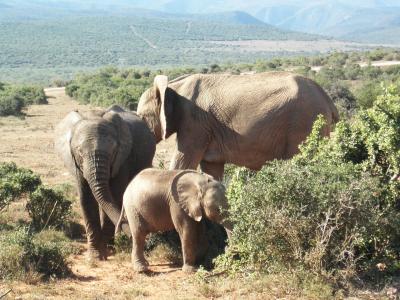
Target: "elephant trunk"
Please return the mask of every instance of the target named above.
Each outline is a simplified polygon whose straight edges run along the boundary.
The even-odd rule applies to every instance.
[[[109,184],[110,176],[110,160],[107,154],[96,153],[89,158],[87,167],[84,170],[84,176],[87,180],[91,190],[96,200],[101,208],[111,220],[115,224],[117,224],[121,214],[121,210],[115,201],[111,193]],[[130,232],[129,228],[126,224],[122,224],[122,230],[130,237]]]
[[[224,228],[227,234],[229,240],[230,239],[231,239],[232,232],[233,228],[232,224],[228,221],[226,221],[224,220],[221,224]]]
[[[229,217],[226,209],[225,209],[222,214],[222,220],[221,224],[224,228],[227,234],[229,240],[231,237],[233,229],[233,225],[231,221],[230,222]]]

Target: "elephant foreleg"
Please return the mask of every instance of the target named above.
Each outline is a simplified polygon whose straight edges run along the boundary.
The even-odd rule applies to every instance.
[[[101,230],[99,211],[99,207],[97,202],[94,197],[89,186],[85,180],[82,177],[78,182],[78,189],[80,200],[81,208],[82,208],[85,225],[89,254],[89,258],[93,258],[102,260],[106,258],[106,252],[105,245],[103,242]]]
[[[196,271],[196,264],[202,256],[204,256],[207,247],[207,243],[204,237],[205,232],[204,229],[203,224],[193,223],[196,222],[191,220],[183,226],[183,230],[180,231],[180,235],[182,247],[183,263],[182,270],[189,273]]]
[[[100,222],[102,238],[104,245],[104,246],[107,250],[107,246],[111,241],[112,243],[113,236],[114,238],[115,227],[112,221],[111,220],[101,208],[99,209],[100,215]]]
[[[224,163],[220,163],[208,162],[204,160],[203,159],[200,163],[201,171],[208,174],[212,176],[217,180],[222,181],[224,172]]]
[[[204,156],[206,150],[209,143],[209,136],[204,132],[196,132],[188,130],[190,131],[178,132],[177,136],[177,140],[176,149],[172,160],[170,166],[170,170],[179,169],[197,169],[197,168]]]

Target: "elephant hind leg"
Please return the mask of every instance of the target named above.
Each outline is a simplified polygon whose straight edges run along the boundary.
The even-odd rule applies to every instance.
[[[133,269],[138,272],[144,272],[148,270],[148,263],[144,256],[145,238],[146,240],[147,233],[139,231],[137,232],[133,232],[132,237],[132,255],[131,259],[132,261]]]
[[[149,232],[147,225],[145,221],[141,216],[134,208],[125,206],[125,210],[129,224],[130,230],[132,234],[132,249],[131,258],[133,269],[138,272],[144,272],[148,270],[147,266],[149,265],[147,261],[144,256],[144,250],[146,237]]]

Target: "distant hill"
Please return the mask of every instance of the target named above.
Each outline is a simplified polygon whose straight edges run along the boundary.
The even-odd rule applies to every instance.
[[[400,43],[400,36],[391,36],[385,33],[396,32],[400,27],[398,23],[400,19],[400,0],[306,0],[234,0],[230,1],[218,0],[152,0],[142,1],[131,1],[137,6],[160,10],[170,13],[198,13],[207,14],[228,11],[243,11],[266,23],[285,29],[332,36],[339,38],[347,38],[359,41],[371,41],[383,43]]]
[[[309,41],[320,39],[319,36],[283,30],[257,20],[246,13],[236,12],[215,14],[177,15],[147,10],[138,10],[134,13],[106,13],[101,11],[91,12],[68,13],[60,9],[49,16],[43,8],[42,13],[45,17],[39,18],[37,14],[33,17],[21,12],[16,13],[5,21],[0,17],[0,82],[6,78],[29,78],[34,76],[34,71],[39,75],[34,78],[67,78],[78,71],[109,65],[114,65],[122,67],[135,66],[151,68],[180,65],[182,66],[207,65],[229,61],[242,62],[252,61],[257,58],[267,58],[273,55],[285,55],[284,49],[251,51],[242,50],[237,46],[215,43],[211,41],[276,40],[298,40]],[[43,71],[47,76],[38,74]]]
[[[238,24],[253,25],[268,26],[267,24],[260,20],[245,12],[241,11],[232,11],[228,12],[225,12],[209,14],[199,14],[191,15],[193,18],[201,20],[208,21],[216,22],[216,21],[225,23]]]
[[[379,34],[383,31],[387,32],[400,30],[400,8],[394,7],[368,7],[358,8],[353,6],[336,3],[328,4],[318,3],[320,4],[309,5],[301,8],[295,7],[287,7],[283,9],[275,7],[265,8],[257,14],[258,17],[280,28],[320,34],[342,38],[350,39],[367,42],[387,42],[400,43],[400,36],[394,37]],[[277,10],[282,15],[280,19],[275,18]]]

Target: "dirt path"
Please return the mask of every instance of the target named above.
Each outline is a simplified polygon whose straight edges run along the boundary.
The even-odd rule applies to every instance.
[[[400,65],[400,61],[374,61],[370,64],[365,62],[362,62],[358,63],[361,68],[364,68],[369,66],[370,65],[374,67],[386,67]],[[321,70],[322,66],[313,66],[310,68],[314,71],[318,72]]]
[[[136,36],[144,41],[150,48],[157,49],[157,46],[155,45],[149,40],[145,37],[139,33],[133,25],[131,25],[130,28],[131,30],[134,34]]]

